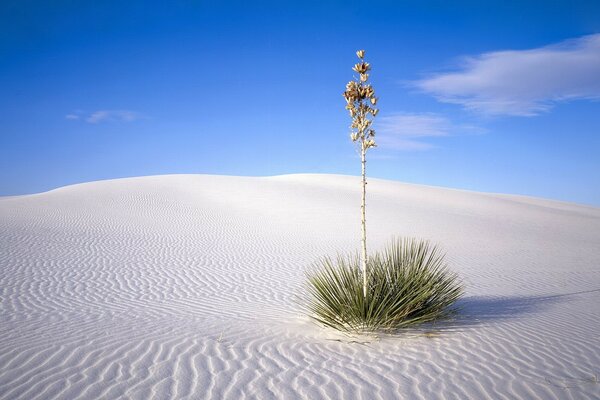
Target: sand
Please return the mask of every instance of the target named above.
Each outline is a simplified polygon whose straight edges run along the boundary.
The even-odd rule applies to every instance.
[[[310,321],[296,301],[303,293],[304,269],[321,256],[360,249],[359,177],[308,174],[256,178],[198,175],[171,175],[109,180],[69,186],[34,195],[0,198],[0,399],[248,399],[600,399],[600,208],[525,197],[476,193],[373,179],[369,180],[367,218],[370,251],[380,249],[393,235],[424,237],[444,246],[450,268],[460,274],[467,288],[458,319],[410,330],[393,337],[345,337]]]

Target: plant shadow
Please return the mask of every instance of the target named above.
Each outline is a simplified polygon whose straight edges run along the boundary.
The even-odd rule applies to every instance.
[[[569,300],[570,297],[578,295],[596,292],[600,292],[600,289],[544,296],[515,296],[503,297],[477,296],[465,297],[457,301],[455,305],[456,312],[448,319],[439,321],[416,328],[420,331],[454,331],[472,327],[488,323],[518,318],[542,312],[554,305]]]

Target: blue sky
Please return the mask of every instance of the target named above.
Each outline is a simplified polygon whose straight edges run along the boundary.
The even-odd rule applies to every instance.
[[[368,153],[368,174],[373,177],[481,191],[531,195],[600,206],[600,2],[515,2],[327,2],[213,2],[195,1],[153,2],[10,1],[0,6],[0,195],[34,193],[78,182],[132,176],[177,173],[196,173],[258,176],[309,172],[359,175],[361,168],[349,136],[349,120],[341,94],[352,73],[356,49],[364,48],[373,67],[371,80],[380,98],[376,126],[379,146]]]

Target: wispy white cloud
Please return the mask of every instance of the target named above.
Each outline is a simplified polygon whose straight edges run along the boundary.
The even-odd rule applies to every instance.
[[[142,118],[141,114],[133,111],[123,110],[100,110],[92,113],[84,119],[89,123],[96,124],[102,122],[115,122],[113,121],[131,122]]]
[[[414,83],[419,89],[436,97],[439,101],[459,104],[470,110],[489,115],[507,115],[532,116],[548,110],[557,102],[579,99],[600,99],[600,34],[594,34],[548,46],[528,50],[491,52],[464,59],[458,71],[437,74]]]
[[[398,113],[390,115],[381,116],[377,122],[377,142],[383,147],[396,150],[425,150],[435,147],[423,139],[428,138],[439,137],[462,134],[469,134],[482,133],[484,129],[471,125],[458,125],[453,123],[445,117],[438,114],[428,113]]]
[[[66,115],[65,118],[69,120],[84,120],[84,121],[92,124],[96,124],[104,122],[130,122],[144,118],[144,116],[138,112],[126,110],[99,110],[90,113],[86,113],[81,111],[77,111]]]

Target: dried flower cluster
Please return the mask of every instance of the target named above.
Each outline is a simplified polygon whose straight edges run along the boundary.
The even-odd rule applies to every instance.
[[[360,141],[361,150],[365,150],[376,146],[374,138],[376,132],[371,128],[372,118],[376,116],[379,110],[373,107],[377,104],[377,98],[374,90],[371,85],[366,83],[369,78],[370,64],[364,61],[365,51],[360,50],[355,53],[359,57],[360,62],[354,65],[353,70],[359,74],[358,79],[349,82],[343,95],[346,101],[346,108],[349,112],[352,119],[351,130],[351,138],[353,142]]]

